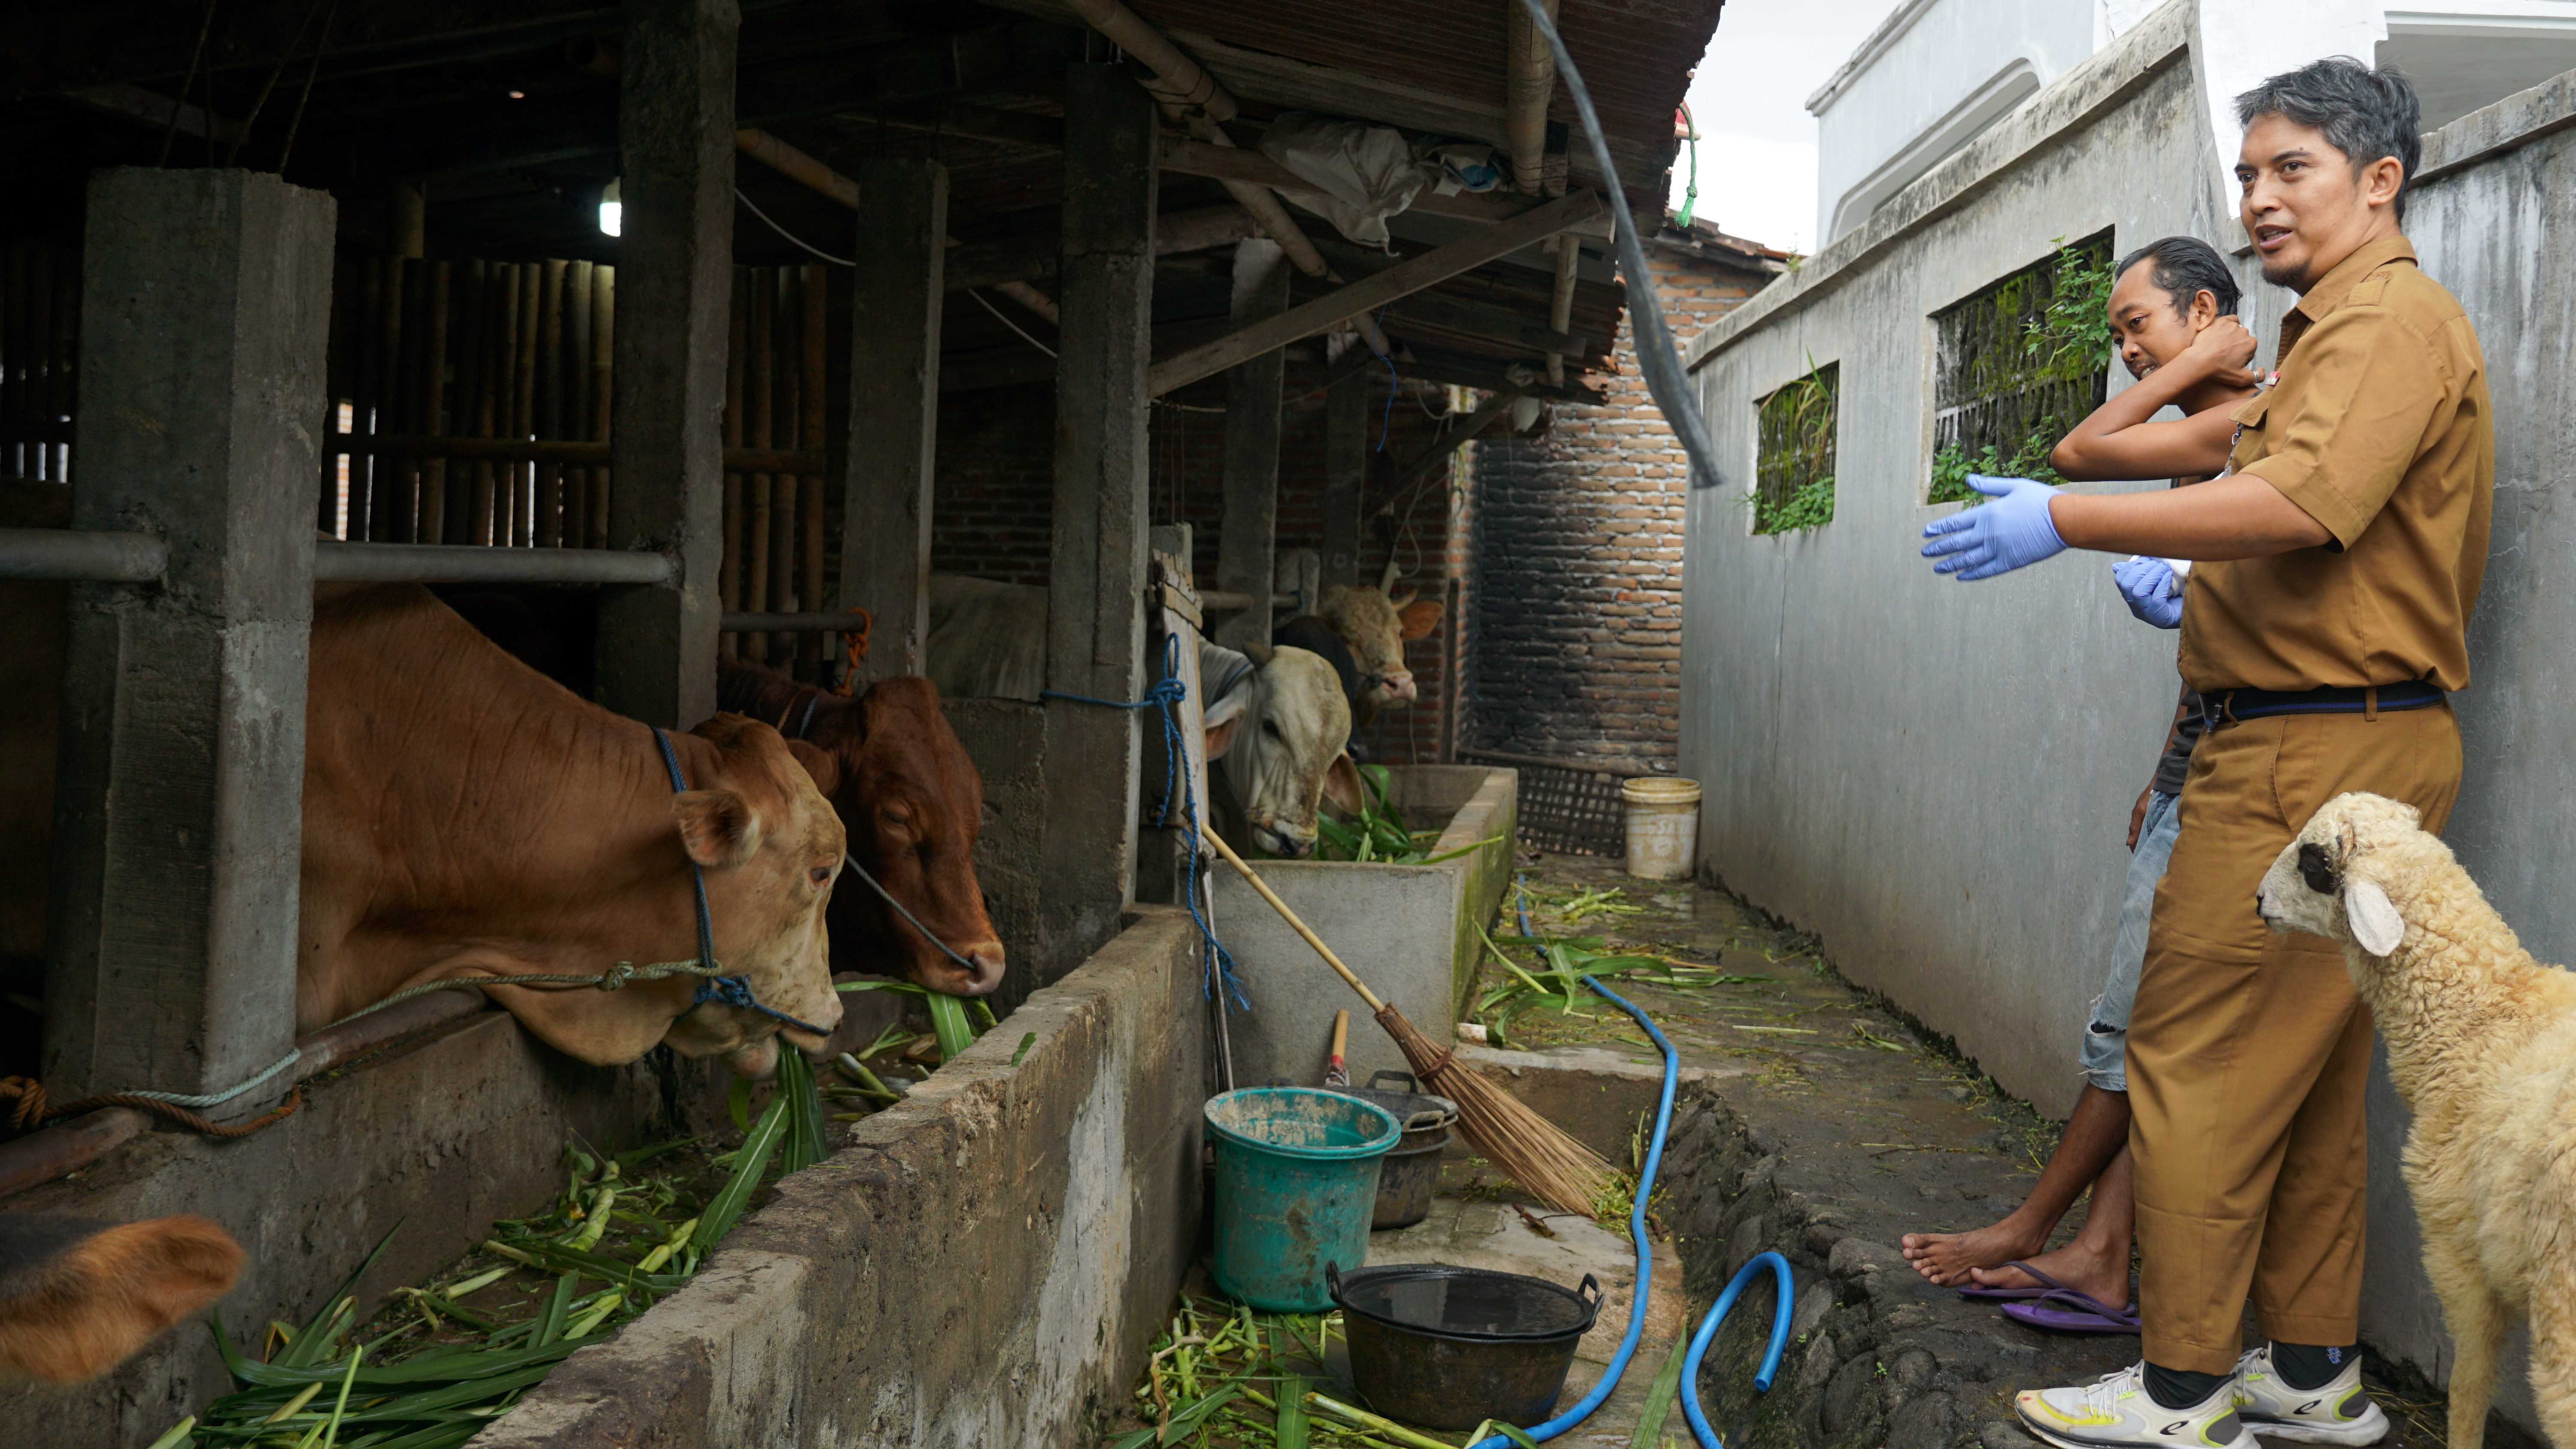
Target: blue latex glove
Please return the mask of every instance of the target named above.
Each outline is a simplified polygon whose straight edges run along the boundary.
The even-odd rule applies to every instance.
[[[1998,501],[1941,518],[1926,526],[1924,536],[1932,541],[1921,550],[1924,557],[1941,559],[1935,572],[1954,575],[1962,582],[1993,577],[2047,559],[2066,548],[2050,517],[2049,502],[2060,490],[2029,479],[1992,477],[1970,474],[1967,483]]]
[[[2183,609],[2182,581],[2161,558],[2132,557],[2115,564],[2112,571],[2116,587],[2133,615],[2142,621],[2161,629],[2178,629]]]

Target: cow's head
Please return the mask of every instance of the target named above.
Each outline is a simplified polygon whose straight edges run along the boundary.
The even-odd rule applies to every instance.
[[[896,677],[876,682],[861,698],[816,712],[807,736],[824,756],[814,772],[847,829],[850,854],[920,925],[907,923],[867,881],[848,871],[835,889],[829,915],[836,969],[903,975],[932,991],[976,997],[994,991],[1003,980],[1006,953],[989,919],[973,860],[984,805],[980,775],[944,716],[936,687],[922,677]],[[948,958],[939,943],[973,963],[971,970]]]
[[[1375,706],[1388,707],[1413,701],[1417,696],[1414,678],[1404,662],[1404,643],[1429,636],[1438,625],[1444,607],[1436,600],[1418,600],[1409,592],[1391,597],[1384,587],[1337,586],[1325,589],[1317,613],[1348,647],[1363,678],[1364,699]]]
[[[688,773],[694,788],[674,794],[669,806],[682,849],[703,874],[719,960],[729,975],[743,977],[760,1004],[828,1030],[842,1012],[830,975],[825,915],[846,842],[841,821],[816,784],[816,775],[833,767],[823,752],[801,742],[791,745],[766,723],[721,713],[691,732],[716,746],[712,768],[702,760]],[[738,1074],[763,1077],[774,1069],[778,1036],[808,1053],[822,1050],[824,1039],[760,1011],[709,1000],[674,1019],[663,1040],[684,1056],[722,1055]]]
[[[1362,806],[1361,782],[1346,750],[1351,727],[1350,709],[1333,666],[1310,650],[1254,646],[1244,651],[1255,667],[1244,681],[1210,702],[1205,716],[1208,758],[1221,763],[1259,848],[1279,857],[1302,858],[1314,850],[1320,799],[1328,794],[1339,808],[1356,813]]]

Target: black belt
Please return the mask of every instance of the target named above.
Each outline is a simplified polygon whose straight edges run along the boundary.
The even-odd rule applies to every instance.
[[[2244,688],[2204,692],[2202,699],[2202,717],[2205,731],[2213,732],[2225,724],[2279,715],[2302,714],[2355,714],[2422,709],[2443,703],[2447,696],[2441,688],[2422,681],[2409,681],[2371,687],[2329,687],[2291,692]]]

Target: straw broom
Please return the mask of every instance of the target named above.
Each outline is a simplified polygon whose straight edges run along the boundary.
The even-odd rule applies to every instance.
[[[1364,1001],[1429,1091],[1453,1099],[1460,1109],[1459,1123],[1472,1147],[1520,1185],[1559,1211],[1588,1215],[1618,1178],[1610,1164],[1477,1072],[1457,1062],[1449,1046],[1428,1039],[1393,1006],[1377,997],[1253,870],[1213,831],[1203,831],[1203,837]]]

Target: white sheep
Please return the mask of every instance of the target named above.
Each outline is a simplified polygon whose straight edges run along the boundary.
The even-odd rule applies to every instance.
[[[2344,942],[2347,965],[2386,1042],[2391,1078],[2414,1114],[2401,1162],[2422,1229],[2423,1258],[2457,1348],[2449,1385],[2449,1449],[2478,1449],[2492,1393],[2498,1351],[2515,1317],[2527,1317],[2531,1330],[2530,1372],[2543,1428],[2559,1449],[2576,1449],[2576,975],[2535,962],[2440,839],[2420,829],[2417,810],[2379,796],[2348,792],[2322,806],[2266,873],[2257,908],[2274,931],[2304,931]]]

